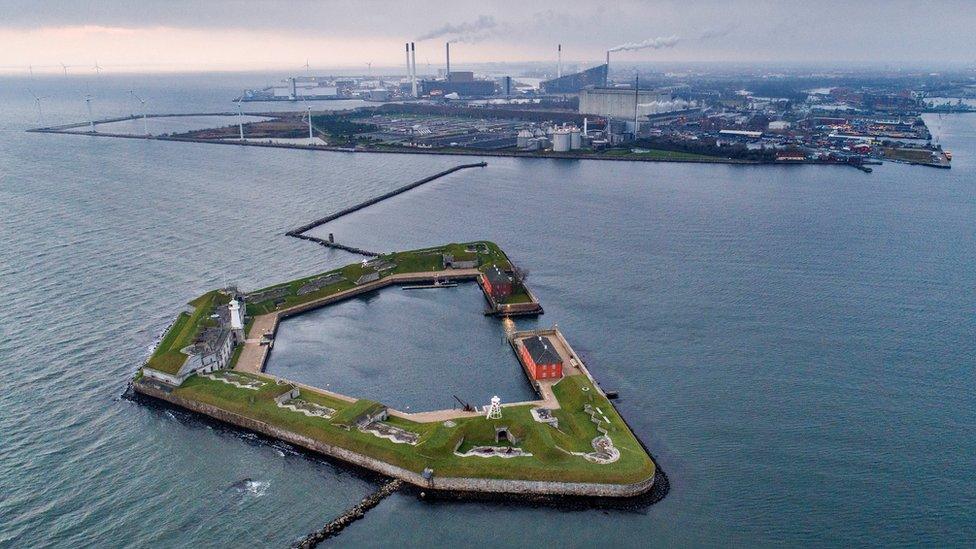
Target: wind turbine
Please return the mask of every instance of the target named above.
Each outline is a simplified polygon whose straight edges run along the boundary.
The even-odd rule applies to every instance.
[[[144,123],[144,133],[147,137],[149,135],[148,128],[147,114],[146,105],[146,101],[133,92],[135,91],[130,89],[129,92],[132,97],[140,102],[142,109],[142,116]]]
[[[371,68],[372,62],[370,61],[368,62],[367,63],[367,76],[371,76]]]
[[[43,125],[43,118],[41,104],[41,99],[45,99],[47,97],[40,97],[35,94],[31,89],[28,89],[29,93],[32,95],[36,105],[38,113],[38,121],[39,125]]]
[[[304,66],[306,73],[308,74],[310,70],[310,67],[308,59],[306,59]]]
[[[309,145],[312,145],[314,141],[313,132],[312,120],[311,115],[310,106],[305,99],[303,94],[302,100],[306,107],[306,112],[308,119],[309,143]]]
[[[91,104],[92,97],[90,94],[86,94],[84,97],[86,104],[89,117],[90,127],[90,133],[96,133],[95,124],[94,126]]]
[[[68,74],[68,65],[64,64],[65,63],[60,63],[60,64],[63,69],[63,73],[66,78]]]
[[[29,72],[29,76],[32,81],[33,78],[33,70],[32,65],[30,65],[28,66]]]
[[[239,130],[240,140],[244,142],[243,119],[242,105],[243,97],[243,93],[242,96],[238,99],[237,104],[238,108]]]
[[[95,69],[96,75],[99,75],[102,68],[98,63],[96,59],[93,67],[94,71]]]

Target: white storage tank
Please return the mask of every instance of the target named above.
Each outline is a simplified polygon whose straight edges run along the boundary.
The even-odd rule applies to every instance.
[[[525,148],[529,146],[529,140],[533,139],[534,135],[532,131],[527,129],[523,129],[518,132],[517,137],[517,148]]]
[[[572,140],[572,134],[570,129],[564,128],[559,128],[554,131],[552,136],[553,144],[553,152],[567,152],[571,150]]]
[[[582,145],[582,139],[581,132],[579,128],[573,127],[575,128],[571,128],[571,149],[574,150],[580,149]]]

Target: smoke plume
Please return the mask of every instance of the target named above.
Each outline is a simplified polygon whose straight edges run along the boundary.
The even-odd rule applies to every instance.
[[[685,109],[697,106],[694,101],[691,102],[680,99],[674,99],[676,100],[664,101],[654,101],[647,103],[642,103],[638,104],[639,110],[641,114],[651,114],[662,113]]]
[[[724,37],[733,32],[738,26],[734,24],[728,24],[724,26],[707,28],[700,33],[699,40],[707,40]]]
[[[421,41],[439,38],[447,36],[452,36],[452,42],[467,42],[484,40],[490,35],[490,31],[498,25],[494,17],[486,15],[481,15],[476,20],[457,24],[453,24],[449,23],[430,31],[416,39],[417,42]]]
[[[638,42],[622,44],[609,49],[610,52],[627,51],[632,51],[646,49],[661,49],[674,47],[680,39],[677,35],[673,35],[668,37],[659,37],[651,38]]]

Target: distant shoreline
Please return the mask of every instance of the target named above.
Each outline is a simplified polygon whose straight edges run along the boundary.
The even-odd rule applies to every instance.
[[[780,162],[737,159],[715,157],[714,159],[698,158],[643,158],[636,156],[610,156],[598,154],[569,152],[552,152],[544,153],[513,151],[480,151],[432,149],[419,149],[404,147],[369,148],[365,147],[343,147],[324,145],[307,145],[256,140],[251,141],[219,140],[164,135],[160,136],[112,133],[67,131],[68,129],[88,126],[87,122],[61,126],[29,129],[25,132],[67,135],[178,142],[245,146],[314,151],[357,153],[402,154],[479,157],[505,157],[537,159],[585,160],[668,163],[740,165],[757,166],[826,165],[849,167],[849,164],[811,160]],[[170,116],[236,116],[236,113],[194,113],[175,115],[155,115],[156,118]],[[99,121],[98,124],[139,119],[131,116]],[[269,116],[265,113],[248,113],[248,116]]]

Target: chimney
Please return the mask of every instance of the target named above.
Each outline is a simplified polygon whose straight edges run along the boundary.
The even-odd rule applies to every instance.
[[[410,44],[411,62],[411,77],[412,93],[413,97],[418,98],[418,91],[416,73],[416,58],[415,45],[412,41]]]
[[[637,136],[639,129],[638,113],[639,93],[639,75],[635,75],[635,96],[634,119],[634,137],[636,141]]]
[[[445,77],[446,81],[450,82],[450,42],[446,42],[446,70]]]
[[[610,58],[610,52],[609,49],[606,53],[606,73],[605,78],[604,87],[608,87],[609,83]]]
[[[559,44],[558,47],[558,55],[557,74],[557,78],[560,78],[562,75],[561,54],[561,44]]]
[[[406,59],[407,75],[409,79],[412,74],[410,60],[410,52],[409,43],[405,43]]]

